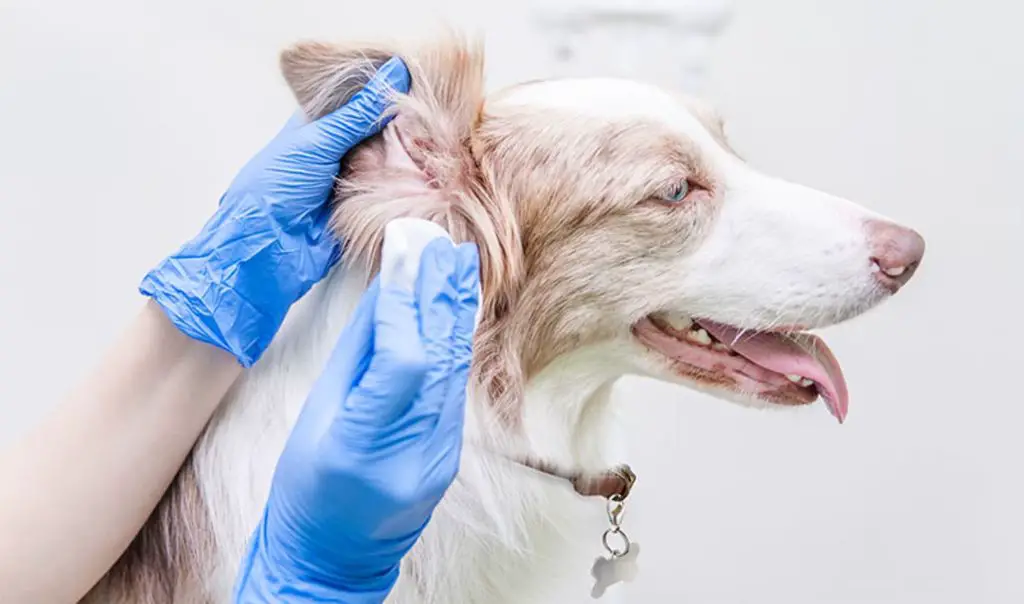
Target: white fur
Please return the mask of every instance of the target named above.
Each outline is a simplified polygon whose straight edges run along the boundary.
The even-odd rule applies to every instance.
[[[874,277],[863,223],[873,216],[857,205],[843,199],[760,174],[735,158],[725,157],[720,169],[728,190],[713,229],[693,253],[680,261],[671,279],[679,293],[676,307],[686,309],[690,316],[707,317],[742,328],[759,329],[798,324],[810,328],[824,326],[855,316],[881,300],[886,294]]]
[[[479,404],[468,404],[466,445],[458,478],[408,560],[390,601],[438,603],[572,601],[585,596],[591,561],[600,553],[599,538],[604,526],[604,501],[580,498],[565,483],[506,460],[500,453],[529,450],[555,462],[603,470],[622,458],[606,457],[611,440],[609,391],[621,364],[607,362],[610,350],[584,349],[563,357],[530,383],[526,399],[525,442],[505,436]],[[196,452],[197,475],[208,504],[220,557],[209,583],[226,601],[245,542],[261,516],[276,460],[304,401],[361,294],[364,274],[347,274],[339,268],[295,307],[264,359],[240,382]],[[572,586],[562,599],[552,595],[562,581]],[[433,594],[433,599],[423,599],[422,592]]]

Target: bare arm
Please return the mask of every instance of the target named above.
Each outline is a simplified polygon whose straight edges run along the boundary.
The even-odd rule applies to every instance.
[[[221,399],[242,370],[237,360],[229,353],[183,335],[150,300],[94,372],[60,407],[24,438],[0,455],[0,602],[36,603],[73,602],[82,597],[121,555],[159,501]]]

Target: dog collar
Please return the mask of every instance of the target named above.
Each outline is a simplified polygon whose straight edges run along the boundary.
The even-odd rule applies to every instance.
[[[592,566],[591,575],[594,581],[590,596],[594,599],[600,599],[609,587],[618,583],[632,581],[638,575],[637,558],[640,548],[639,543],[633,542],[622,528],[622,520],[626,501],[636,481],[636,476],[629,466],[624,464],[599,473],[586,473],[578,471],[569,471],[535,457],[522,457],[511,461],[540,473],[567,481],[578,495],[585,497],[598,496],[606,499],[609,527],[603,532],[601,540],[608,556],[597,558]]]
[[[512,458],[511,460],[521,465],[543,474],[564,480],[570,483],[575,492],[584,497],[599,496],[608,500],[615,499],[623,501],[628,497],[636,481],[637,477],[628,465],[623,464],[599,473],[587,473],[579,471],[568,471],[554,464],[530,456],[521,458]]]

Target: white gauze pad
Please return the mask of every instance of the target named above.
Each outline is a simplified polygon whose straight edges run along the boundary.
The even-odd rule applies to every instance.
[[[431,222],[414,218],[399,218],[391,221],[386,225],[382,249],[380,273],[381,285],[394,284],[407,291],[414,292],[423,251],[430,242],[438,238],[442,238],[453,241],[448,233],[441,227]],[[480,308],[476,314],[476,327],[480,326]]]

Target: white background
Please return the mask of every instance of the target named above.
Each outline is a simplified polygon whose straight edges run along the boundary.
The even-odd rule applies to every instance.
[[[1007,603],[1024,601],[1024,398],[1017,380],[1023,372],[1021,309],[1024,152],[1024,11],[1010,2],[747,0],[735,2],[734,20],[713,48],[708,94],[725,111],[736,148],[762,169],[857,200],[922,231],[930,246],[923,267],[907,290],[874,313],[825,333],[845,367],[853,396],[848,424],[838,427],[820,406],[795,412],[757,413],[667,385],[629,379],[621,387],[640,483],[627,523],[644,548],[641,573],[628,601],[708,603]],[[85,372],[141,303],[134,289],[143,271],[197,230],[236,170],[277,130],[293,107],[275,69],[278,49],[297,38],[417,32],[440,10],[483,25],[490,36],[492,85],[537,76],[544,61],[524,24],[529,2],[357,3],[307,0],[267,3],[192,0],[150,4],[125,0],[0,2],[0,385],[0,442],[7,442],[45,412]]]

